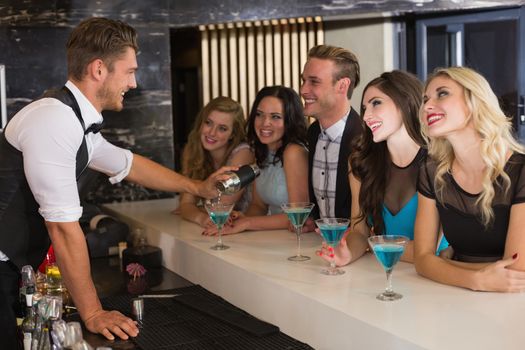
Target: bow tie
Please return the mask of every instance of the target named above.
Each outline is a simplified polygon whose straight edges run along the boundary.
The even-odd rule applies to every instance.
[[[101,132],[99,131],[105,127],[104,122],[100,122],[102,123],[93,124],[89,127],[86,129],[84,134],[87,134],[91,132],[97,134],[95,133]]]

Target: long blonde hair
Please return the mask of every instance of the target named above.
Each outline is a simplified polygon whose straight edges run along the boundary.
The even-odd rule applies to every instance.
[[[228,146],[220,166],[225,165],[231,153],[238,145],[246,140],[244,111],[241,105],[237,102],[228,97],[217,97],[204,106],[199,113],[195,121],[192,129],[188,137],[188,141],[184,149],[183,158],[183,174],[193,179],[204,180],[215,171],[213,160],[210,153],[203,148],[201,141],[201,127],[213,110],[231,114],[233,120],[231,137],[228,142]]]
[[[492,208],[492,204],[495,194],[494,184],[500,175],[502,182],[497,184],[502,186],[504,191],[508,191],[510,184],[510,177],[504,172],[504,167],[507,161],[508,150],[520,153],[525,153],[525,149],[513,136],[511,119],[506,117],[500,106],[497,98],[486,79],[474,70],[464,67],[452,67],[448,68],[437,68],[425,83],[425,91],[432,80],[437,77],[443,77],[451,79],[463,87],[464,96],[474,128],[481,138],[480,149],[481,156],[485,166],[482,182],[483,189],[476,203],[479,207],[483,224],[487,226],[492,222],[494,215]],[[434,184],[438,198],[443,198],[443,190],[445,186],[444,174],[450,172],[455,156],[452,146],[446,138],[442,137],[432,138],[428,136],[428,125],[423,122],[421,130],[424,137],[429,140],[429,154],[437,163],[437,169]],[[424,112],[424,103],[420,111],[420,117]]]

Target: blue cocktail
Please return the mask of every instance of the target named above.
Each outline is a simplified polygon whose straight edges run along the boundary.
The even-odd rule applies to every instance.
[[[405,249],[401,246],[390,244],[385,244],[383,245],[376,245],[373,249],[376,256],[379,261],[385,270],[386,271],[393,269],[394,265],[399,261]]]
[[[205,207],[213,223],[217,226],[218,232],[218,240],[216,244],[209,248],[215,250],[225,250],[231,248],[228,246],[223,244],[222,239],[222,229],[224,225],[227,221],[234,205],[233,203],[225,203],[221,202],[219,196],[219,199],[206,200]]]
[[[222,212],[217,211],[213,212],[210,212],[209,214],[212,221],[215,225],[223,227],[227,220],[230,214],[229,212]]]
[[[383,267],[386,272],[387,280],[385,291],[377,296],[377,299],[385,301],[390,301],[402,298],[402,294],[395,293],[392,289],[391,275],[394,267],[400,259],[404,251],[405,244],[409,240],[407,237],[398,235],[377,235],[369,237],[368,241],[377,259]]]
[[[288,218],[295,229],[297,240],[297,254],[288,258],[288,260],[295,261],[305,261],[311,258],[307,256],[301,255],[300,246],[300,236],[302,232],[302,228],[311,211],[314,206],[314,203],[302,202],[298,202],[294,203],[286,203],[281,206],[284,212],[287,214]]]
[[[340,242],[344,235],[344,234],[348,227],[350,220],[345,218],[323,218],[315,221],[325,242],[334,249]],[[334,253],[331,254],[330,266],[328,269],[324,269],[320,272],[327,275],[339,275],[344,273],[346,271],[336,268]]]

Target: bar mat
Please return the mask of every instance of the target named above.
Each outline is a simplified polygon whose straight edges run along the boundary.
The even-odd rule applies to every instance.
[[[132,340],[143,350],[222,349],[234,350],[239,349],[285,349],[289,350],[314,349],[306,344],[296,340],[279,331],[278,327],[259,320],[198,285],[194,285],[162,292],[168,294],[178,294],[182,296],[171,298],[144,298],[144,314],[143,325],[138,336]],[[103,299],[102,303],[105,309],[115,309],[131,317],[131,302],[132,296],[121,295]],[[228,319],[226,322],[220,317]],[[246,327],[249,331],[241,329]],[[243,324],[235,324],[241,321]]]

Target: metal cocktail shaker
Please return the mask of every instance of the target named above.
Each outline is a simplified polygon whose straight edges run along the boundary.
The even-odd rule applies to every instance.
[[[224,195],[229,195],[233,194],[237,192],[253,181],[260,173],[259,167],[255,164],[241,166],[237,171],[228,172],[229,177],[224,180],[216,182],[216,187],[219,192]]]

